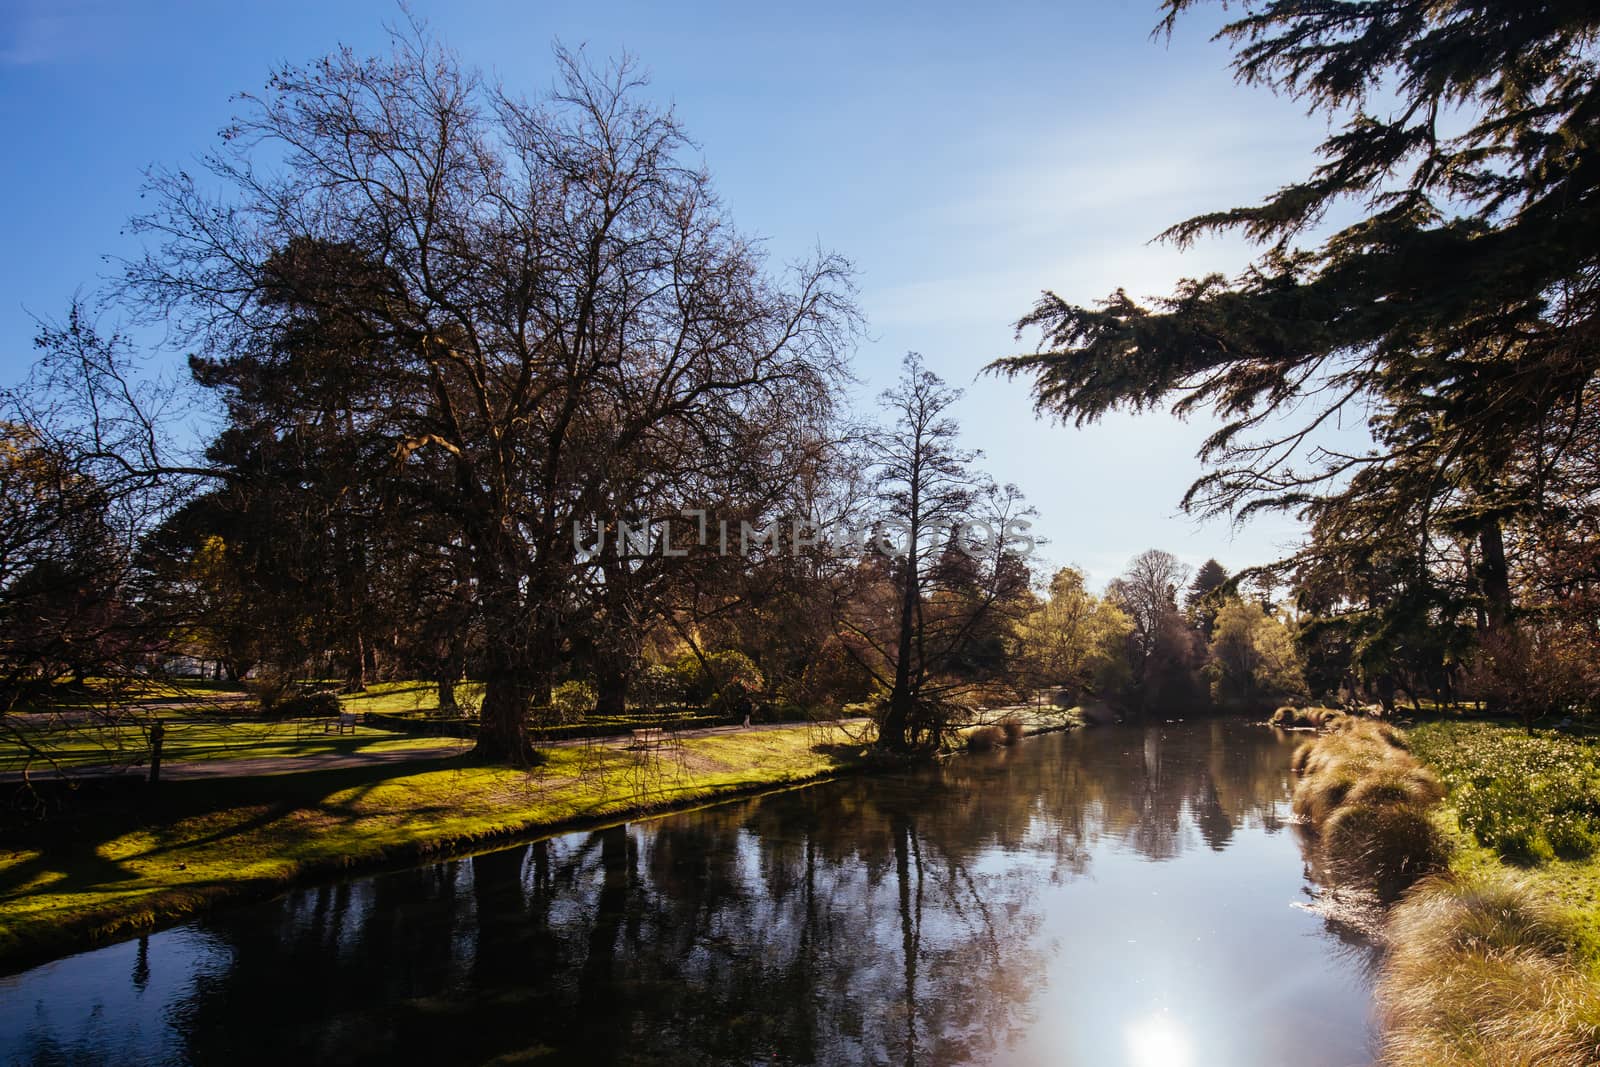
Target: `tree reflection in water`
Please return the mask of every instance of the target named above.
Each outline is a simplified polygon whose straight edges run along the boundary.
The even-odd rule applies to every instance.
[[[556,838],[419,869],[295,893],[269,904],[224,913],[195,925],[213,962],[202,981],[167,983],[164,1001],[139,990],[154,968],[182,966],[168,955],[141,953],[142,976],[99,977],[98,1011],[167,1026],[173,1058],[203,1063],[321,1062],[848,1063],[942,1064],[1038,1057],[1039,1042],[1092,999],[1093,978],[1075,969],[1116,958],[1097,954],[1095,917],[1074,914],[1097,891],[1144,884],[1127,861],[1167,865],[1272,837],[1271,860],[1298,887],[1300,856],[1292,835],[1281,834],[1289,786],[1287,745],[1264,729],[1207,723],[1084,731],[905,775],[859,778],[640,823]],[[122,1061],[113,1026],[93,1031],[47,1004],[35,1011],[0,1009],[0,1052],[20,1062]],[[1085,1060],[1120,1047],[1153,1049],[1172,1037],[1132,986],[1125,1019],[1076,1018],[1071,1042]],[[0,988],[17,1005],[54,978],[30,971]],[[1327,946],[1289,944],[1288,949],[1328,956]],[[55,966],[69,973],[98,952]]]

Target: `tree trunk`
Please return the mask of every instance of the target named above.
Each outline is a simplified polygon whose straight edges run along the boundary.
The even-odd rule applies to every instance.
[[[466,655],[465,642],[461,635],[465,630],[458,630],[455,634],[448,638],[442,659],[439,664],[437,679],[439,706],[445,710],[454,710],[458,708],[456,686],[464,672]]]
[[[362,634],[357,629],[352,636],[352,643],[348,651],[348,663],[345,689],[349,692],[363,692],[366,687],[366,666],[367,660],[365,642]]]
[[[883,719],[880,723],[878,745],[893,751],[903,751],[907,746],[907,733],[910,717],[909,700],[905,697],[897,695],[898,691],[892,693]]]
[[[534,755],[528,732],[528,717],[534,701],[535,687],[525,673],[512,668],[491,668],[486,672],[484,697],[480,712],[478,737],[474,753],[481,760],[525,766],[533,763]]]
[[[915,532],[907,536],[908,546],[906,570],[903,580],[894,682],[885,716],[880,728],[879,744],[891,750],[902,751],[909,747],[915,699],[911,686],[911,662],[915,640],[915,620],[918,595]]]
[[[625,712],[628,673],[621,656],[603,658],[596,666],[596,713],[604,715],[619,715]]]
[[[1481,529],[1479,535],[1480,562],[1478,568],[1479,585],[1484,604],[1484,634],[1491,639],[1495,655],[1502,658],[1519,657],[1521,653],[1514,629],[1508,567],[1505,555],[1502,531],[1498,520],[1490,520]],[[1528,732],[1532,733],[1535,714],[1531,703],[1522,701],[1521,717]],[[1492,694],[1487,704],[1489,714],[1498,714],[1504,710],[1500,699]]]
[[[1501,528],[1498,520],[1491,520],[1480,531],[1480,547],[1481,557],[1479,568],[1480,587],[1485,601],[1487,627],[1492,632],[1504,631],[1511,619],[1512,605],[1508,570]]]
[[[539,589],[522,588],[514,558],[510,555],[496,566],[492,559],[480,562],[479,585],[488,637],[484,660],[485,692],[479,715],[478,740],[473,754],[480,760],[530,767],[536,759],[529,737],[529,717],[536,703],[549,704],[549,632],[536,620],[529,620],[524,604],[538,602]]]
[[[1375,681],[1375,687],[1384,718],[1393,718],[1395,706],[1396,682],[1392,676],[1386,673],[1379,676]]]
[[[533,652],[540,647],[534,634],[518,634],[513,625],[496,634],[494,625],[498,620],[516,620],[515,601],[502,599],[487,602],[490,636],[485,657],[485,694],[480,710],[478,738],[474,753],[479,759],[525,766],[533,764],[534,755],[529,736],[529,717],[537,698],[538,680]]]

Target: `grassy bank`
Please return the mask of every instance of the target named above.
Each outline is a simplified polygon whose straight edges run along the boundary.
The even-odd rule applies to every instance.
[[[1547,731],[1531,738],[1516,728],[1487,722],[1427,723],[1408,732],[1412,750],[1443,782],[1447,796],[1431,813],[1435,825],[1452,846],[1448,872],[1416,885],[1389,914],[1390,951],[1377,991],[1384,1022],[1384,1059],[1396,1067],[1480,1064],[1588,1065],[1600,1062],[1600,870],[1595,854],[1600,806],[1600,779],[1591,742]]]
[[[1575,933],[1575,946],[1584,966],[1600,975],[1600,764],[1593,740],[1544,730],[1531,737],[1517,726],[1488,722],[1427,723],[1408,731],[1414,750],[1443,780],[1448,794],[1436,817],[1453,841],[1452,871],[1469,881],[1482,881],[1498,874],[1520,883],[1533,898]]]
[[[1391,1067],[1434,1067],[1526,1065],[1545,1067],[1589,1067],[1600,1062],[1600,991],[1579,930],[1531,884],[1495,870],[1459,871],[1419,884],[1390,914],[1387,929],[1390,948],[1376,991],[1383,1022],[1383,1061]]]
[[[516,836],[684,806],[750,791],[824,779],[864,766],[866,751],[836,727],[798,727],[689,738],[674,748],[646,753],[597,746],[553,750],[549,763],[531,773],[436,760],[414,774],[400,767],[163,784],[154,798],[129,790],[140,802],[76,821],[49,823],[9,840],[0,851],[0,966],[16,966],[176,921],[224,901],[263,897],[299,881],[458,851]]]

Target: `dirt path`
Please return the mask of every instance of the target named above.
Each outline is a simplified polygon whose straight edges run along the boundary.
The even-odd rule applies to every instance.
[[[148,722],[153,713],[165,711],[191,712],[214,708],[220,711],[237,707],[254,699],[245,693],[228,691],[210,694],[203,697],[130,703],[106,707],[68,707],[31,711],[6,713],[16,719],[54,726],[101,726],[136,725]]]

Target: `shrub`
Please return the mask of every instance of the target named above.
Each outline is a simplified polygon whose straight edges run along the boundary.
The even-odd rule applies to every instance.
[[[680,679],[686,699],[699,704],[708,704],[718,693],[736,686],[748,694],[761,693],[766,687],[765,677],[747,655],[740,651],[731,649],[708,654],[703,661],[691,653],[680,658],[673,669]]]
[[[587,682],[576,680],[570,680],[553,687],[550,704],[556,720],[562,723],[572,723],[593,712],[597,704],[597,693],[594,687]]]
[[[1556,856],[1565,859],[1582,859],[1594,854],[1600,842],[1588,819],[1575,812],[1563,812],[1547,821],[1543,827],[1546,838]]]
[[[754,713],[756,704],[750,692],[742,681],[736,679],[725,683],[711,698],[705,707],[713,714],[721,717],[741,719]]]
[[[840,710],[841,717],[848,718],[876,718],[881,714],[884,704],[884,698],[880,696],[874,696],[866,700],[858,702],[845,704]]]
[[[775,716],[782,721],[805,722],[829,722],[839,720],[844,713],[838,707],[822,704],[813,704],[809,705],[789,702],[778,705],[774,710]]]
[[[707,656],[705,667],[710,673],[715,684],[725,687],[737,684],[750,693],[761,692],[766,686],[764,675],[746,654],[737,650],[724,650]]]
[[[336,695],[330,692],[318,692],[279,699],[264,710],[264,717],[273,720],[281,720],[311,718],[329,718],[338,716],[343,708]]]
[[[263,716],[269,718],[274,717],[274,709],[281,703],[297,695],[298,688],[291,676],[286,673],[275,670],[264,670],[244,683],[246,688],[256,700]]]
[[[672,666],[651,663],[635,674],[630,685],[630,697],[635,704],[651,708],[681,705],[686,697],[686,682],[683,672]]]
[[[1419,886],[1389,914],[1390,951],[1376,991],[1384,1014],[1383,1062],[1398,1067],[1433,1067],[1444,1064],[1538,1064],[1544,1067],[1576,1067],[1593,1064],[1600,1045],[1600,988],[1572,961],[1573,932],[1522,885],[1497,878],[1460,881],[1433,879]]]

